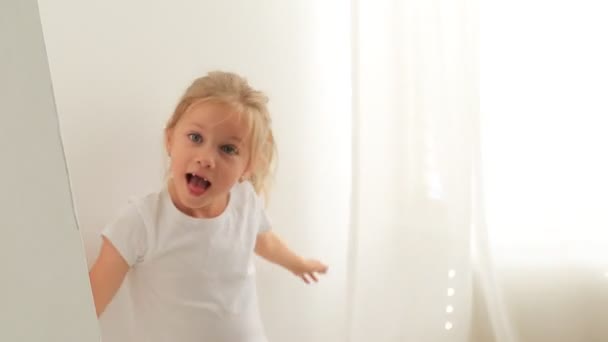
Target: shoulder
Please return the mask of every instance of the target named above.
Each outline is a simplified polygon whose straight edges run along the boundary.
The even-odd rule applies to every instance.
[[[232,192],[233,195],[238,198],[244,200],[250,200],[255,199],[256,195],[257,195],[253,186],[249,181],[242,181],[244,182],[239,182],[234,185]]]
[[[130,198],[127,204],[122,209],[118,215],[103,229],[102,235],[106,237],[119,252],[128,265],[132,266],[137,263],[143,261],[147,251],[149,239],[154,235],[149,233],[155,224],[155,211],[157,210],[160,198],[159,193],[151,193],[146,195]]]
[[[253,186],[250,182],[246,181],[237,184],[233,190],[236,199],[235,207],[240,215],[250,223],[252,227],[256,227],[258,233],[259,232],[270,229],[270,221],[266,213],[264,201],[263,201],[262,197],[257,194]]]
[[[122,205],[116,215],[110,220],[105,229],[106,233],[113,231],[122,230],[137,231],[139,230],[144,231],[148,227],[154,225],[154,219],[158,210],[160,201],[160,192],[143,195],[130,197],[126,203]]]
[[[263,205],[262,201],[260,197],[256,192],[252,184],[248,181],[244,181],[239,183],[235,184],[232,193],[235,197],[237,202],[241,203],[243,205],[251,207],[255,207],[257,209],[262,209]]]
[[[129,198],[129,206],[132,212],[137,213],[144,222],[145,223],[149,223],[148,221],[156,216],[156,213],[160,210],[162,201],[163,193],[162,191],[155,191],[157,192],[152,192],[142,195]]]

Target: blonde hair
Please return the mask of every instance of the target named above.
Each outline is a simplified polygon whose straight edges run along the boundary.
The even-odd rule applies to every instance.
[[[271,118],[267,107],[268,97],[262,92],[251,87],[245,78],[233,73],[220,71],[212,71],[205,76],[194,80],[182,96],[167,123],[165,129],[165,135],[174,128],[185,112],[194,104],[203,101],[214,101],[228,105],[237,112],[244,116],[249,125],[250,131],[249,137],[250,155],[250,162],[252,166],[252,173],[248,180],[252,183],[257,193],[268,199],[271,183],[276,161],[276,146],[271,127]]]

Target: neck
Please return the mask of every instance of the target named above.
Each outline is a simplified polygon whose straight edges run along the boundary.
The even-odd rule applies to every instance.
[[[182,203],[177,195],[173,181],[169,178],[168,183],[168,190],[171,200],[176,208],[183,213],[189,216],[197,218],[213,218],[222,214],[228,205],[230,194],[228,194],[211,199],[198,208],[192,208],[187,206]]]

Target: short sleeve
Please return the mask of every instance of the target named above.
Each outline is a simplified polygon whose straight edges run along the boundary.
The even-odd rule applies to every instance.
[[[265,205],[263,200],[260,196],[256,194],[256,205],[258,213],[259,220],[258,227],[258,234],[261,233],[271,230],[271,222],[267,214],[265,209]]]
[[[146,230],[145,225],[134,203],[130,203],[118,216],[103,229],[102,235],[106,237],[118,251],[125,260],[129,266],[133,266],[143,260],[147,249],[146,236]]]

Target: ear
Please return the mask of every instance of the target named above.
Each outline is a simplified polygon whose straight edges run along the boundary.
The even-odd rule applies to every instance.
[[[249,178],[253,175],[254,167],[253,163],[250,161],[248,164],[248,165],[244,171],[239,179],[242,181],[242,180],[251,179]]]
[[[242,181],[250,179],[250,178],[252,174],[253,173],[247,170],[245,170],[239,179],[239,181],[241,181],[242,183]]]

